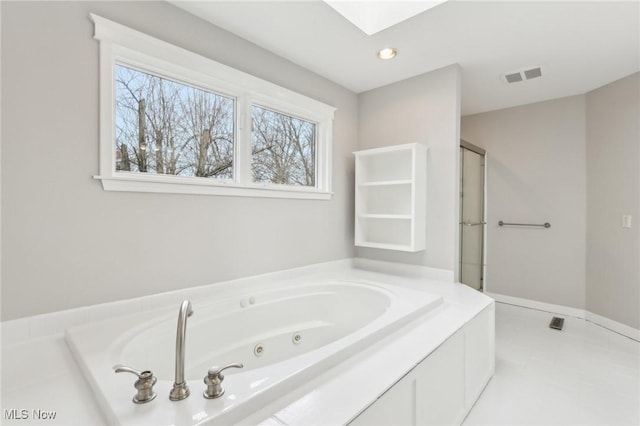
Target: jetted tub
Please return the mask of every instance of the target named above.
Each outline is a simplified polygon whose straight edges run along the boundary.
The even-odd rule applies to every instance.
[[[412,320],[432,310],[442,303],[442,297],[410,289],[379,283],[359,281],[329,281],[291,284],[266,290],[252,291],[248,288],[238,289],[236,296],[226,296],[221,300],[192,300],[194,315],[187,320],[185,376],[192,395],[183,401],[171,402],[168,397],[174,378],[176,328],[179,304],[173,309],[129,315],[66,330],[66,339],[90,384],[109,422],[116,424],[228,424],[238,421],[398,329]],[[123,364],[139,370],[152,370],[158,379],[156,400],[138,406],[132,403],[134,376],[130,374],[115,374],[111,368],[116,364]],[[226,391],[222,397],[212,400],[203,398],[204,377],[211,365],[223,366],[231,363],[243,363],[244,369],[226,369],[223,387]]]

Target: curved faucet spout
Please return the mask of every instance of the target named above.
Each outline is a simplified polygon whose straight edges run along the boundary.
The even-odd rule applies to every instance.
[[[190,393],[184,377],[185,363],[186,332],[187,318],[193,314],[192,306],[190,300],[184,300],[181,304],[178,317],[176,339],[175,373],[175,380],[169,396],[170,400],[176,401],[184,399],[188,397]]]

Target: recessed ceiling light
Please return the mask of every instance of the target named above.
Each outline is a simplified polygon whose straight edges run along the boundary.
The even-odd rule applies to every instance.
[[[378,58],[386,60],[388,59],[392,59],[396,57],[398,53],[397,49],[393,48],[383,48],[377,54]]]

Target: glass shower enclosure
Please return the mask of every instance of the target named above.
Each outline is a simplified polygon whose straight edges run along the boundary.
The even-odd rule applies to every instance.
[[[485,176],[485,150],[461,139],[460,150],[460,249],[460,259],[459,272],[460,282],[480,291],[484,290],[484,250],[485,218],[484,214]]]

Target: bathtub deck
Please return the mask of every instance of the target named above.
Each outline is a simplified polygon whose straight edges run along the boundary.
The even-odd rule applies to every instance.
[[[488,298],[462,285],[421,277],[408,278],[357,269],[343,263],[324,268],[313,267],[312,275],[387,282],[419,289],[444,296],[445,302],[441,308],[326,372],[242,420],[239,424],[346,424],[362,410],[378,398],[387,388],[474,316],[478,312],[493,302]],[[18,327],[3,327],[3,353],[3,405],[3,409],[27,409],[32,417],[34,409],[56,411],[56,419],[47,420],[47,424],[105,424],[97,403],[60,333],[46,337],[11,343]],[[164,297],[171,306],[186,293]],[[193,383],[191,399],[199,397],[198,383]],[[18,424],[20,420],[4,420],[3,424]],[[33,366],[38,366],[39,375],[33,375]],[[302,268],[296,273],[310,273]],[[195,412],[194,424],[200,420]],[[133,393],[133,387],[122,391]],[[159,395],[158,400],[163,399],[165,395]]]

